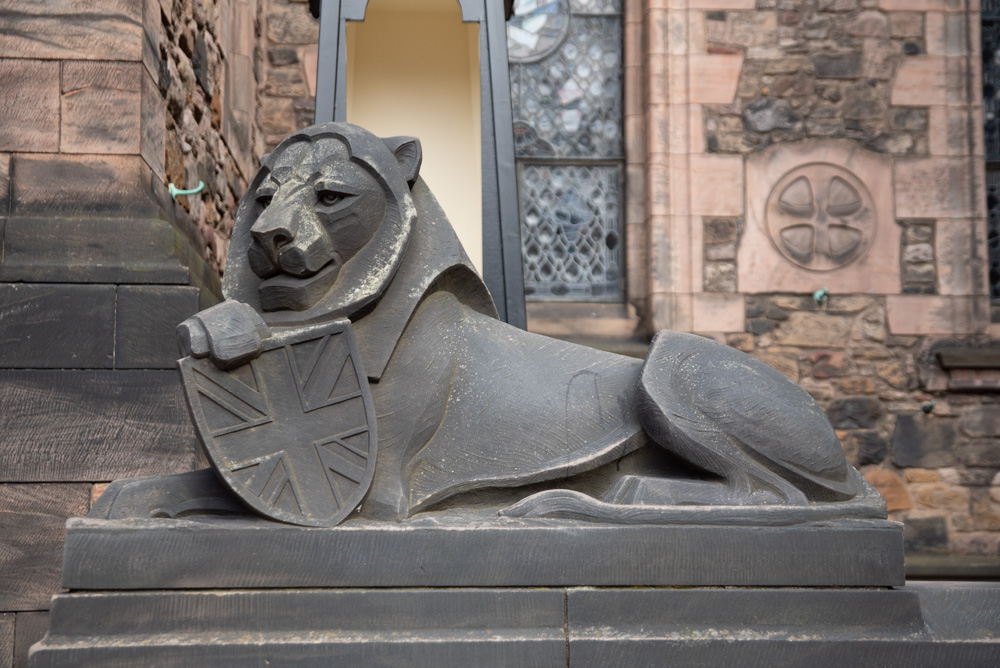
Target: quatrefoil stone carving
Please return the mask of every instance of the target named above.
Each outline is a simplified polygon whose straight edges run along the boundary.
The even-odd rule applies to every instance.
[[[831,163],[809,163],[787,172],[774,186],[768,198],[766,209],[767,230],[772,243],[787,260],[805,269],[819,272],[835,270],[847,265],[864,255],[870,247],[875,235],[877,218],[873,198],[863,183],[850,171]]]

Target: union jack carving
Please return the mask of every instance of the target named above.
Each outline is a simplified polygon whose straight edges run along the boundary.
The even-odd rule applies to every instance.
[[[375,414],[370,391],[349,321],[342,320],[266,340],[264,350],[258,358],[231,371],[218,370],[208,359],[183,358],[180,363],[187,398],[199,436],[209,457],[225,482],[252,509],[272,519],[308,526],[335,526],[356,508],[370,486],[374,472],[377,448]]]

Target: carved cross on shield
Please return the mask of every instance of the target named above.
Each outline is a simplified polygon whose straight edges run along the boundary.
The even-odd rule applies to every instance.
[[[198,434],[212,463],[230,489],[258,513],[280,521],[307,526],[335,526],[354,510],[369,488],[374,474],[377,446],[374,404],[349,321],[341,320],[269,338],[259,358],[230,371],[219,370],[207,359],[184,358],[180,362],[186,395]]]

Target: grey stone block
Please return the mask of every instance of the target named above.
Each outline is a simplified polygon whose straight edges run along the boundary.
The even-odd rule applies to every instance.
[[[278,665],[367,665],[420,666],[566,666],[564,591],[543,589],[387,590],[355,590],[92,593],[61,595],[54,604],[50,634],[35,650],[31,665],[37,668],[44,666],[130,664],[168,666],[212,665],[217,666]]]
[[[188,280],[188,270],[174,253],[175,233],[169,222],[161,220],[106,219],[15,218],[8,221],[4,238],[3,262],[0,266],[0,279],[7,281],[96,283],[185,284]]]
[[[73,589],[120,589],[286,587],[384,587],[722,585],[799,586],[891,586],[903,583],[901,525],[886,521],[860,520],[777,527],[743,526],[613,526],[563,520],[512,520],[462,513],[448,519],[438,513],[400,523],[353,520],[331,529],[307,529],[256,519],[213,518],[165,520],[126,519],[122,520],[74,519],[68,525],[63,586]]]
[[[87,484],[1,484],[0,489],[0,610],[13,611],[28,611],[48,608],[50,598],[59,590],[60,573],[65,522],[69,517],[83,515],[88,510],[91,486]]]
[[[693,666],[945,666],[995,666],[1000,658],[1000,618],[996,614],[1000,593],[998,585],[912,584],[898,591],[882,590],[570,590],[567,598],[570,666],[650,665]]]
[[[956,462],[953,446],[958,433],[956,420],[920,414],[898,415],[891,443],[894,463],[901,468],[914,467],[933,468],[951,466]]]
[[[831,423],[835,428],[844,429],[869,429],[876,426],[882,415],[881,403],[875,397],[848,397],[831,401],[827,409],[827,415]]]
[[[847,53],[843,54],[819,54],[812,56],[817,78],[853,78],[860,75],[861,61],[860,53]]]
[[[110,285],[20,284],[0,284],[0,339],[4,342],[0,349],[0,368],[50,369],[88,369],[111,368],[113,360],[115,296],[115,287]]]
[[[50,632],[34,649],[31,666],[100,665],[328,665],[333,662],[357,665],[510,666],[862,666],[994,666],[1000,658],[1000,584],[919,583],[898,590],[870,589],[569,588],[565,589],[361,589],[114,592],[71,592],[55,598]]]
[[[119,286],[118,291],[115,337],[115,367],[119,369],[175,369],[180,356],[176,344],[176,326],[199,310],[199,291],[197,287],[181,286]]]
[[[196,440],[187,412],[178,371],[92,371],[10,370],[0,372],[0,471],[7,482],[56,481],[107,481],[130,475],[183,472],[194,468]]]
[[[19,612],[16,616],[13,668],[29,668],[28,653],[30,647],[42,639],[48,629],[49,623],[49,613],[45,611],[35,611],[31,612]]]

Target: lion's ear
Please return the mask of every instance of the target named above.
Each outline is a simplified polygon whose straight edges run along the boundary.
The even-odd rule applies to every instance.
[[[418,176],[422,160],[422,149],[419,139],[414,137],[400,136],[382,139],[384,143],[395,156],[402,172],[409,186],[412,187]]]

